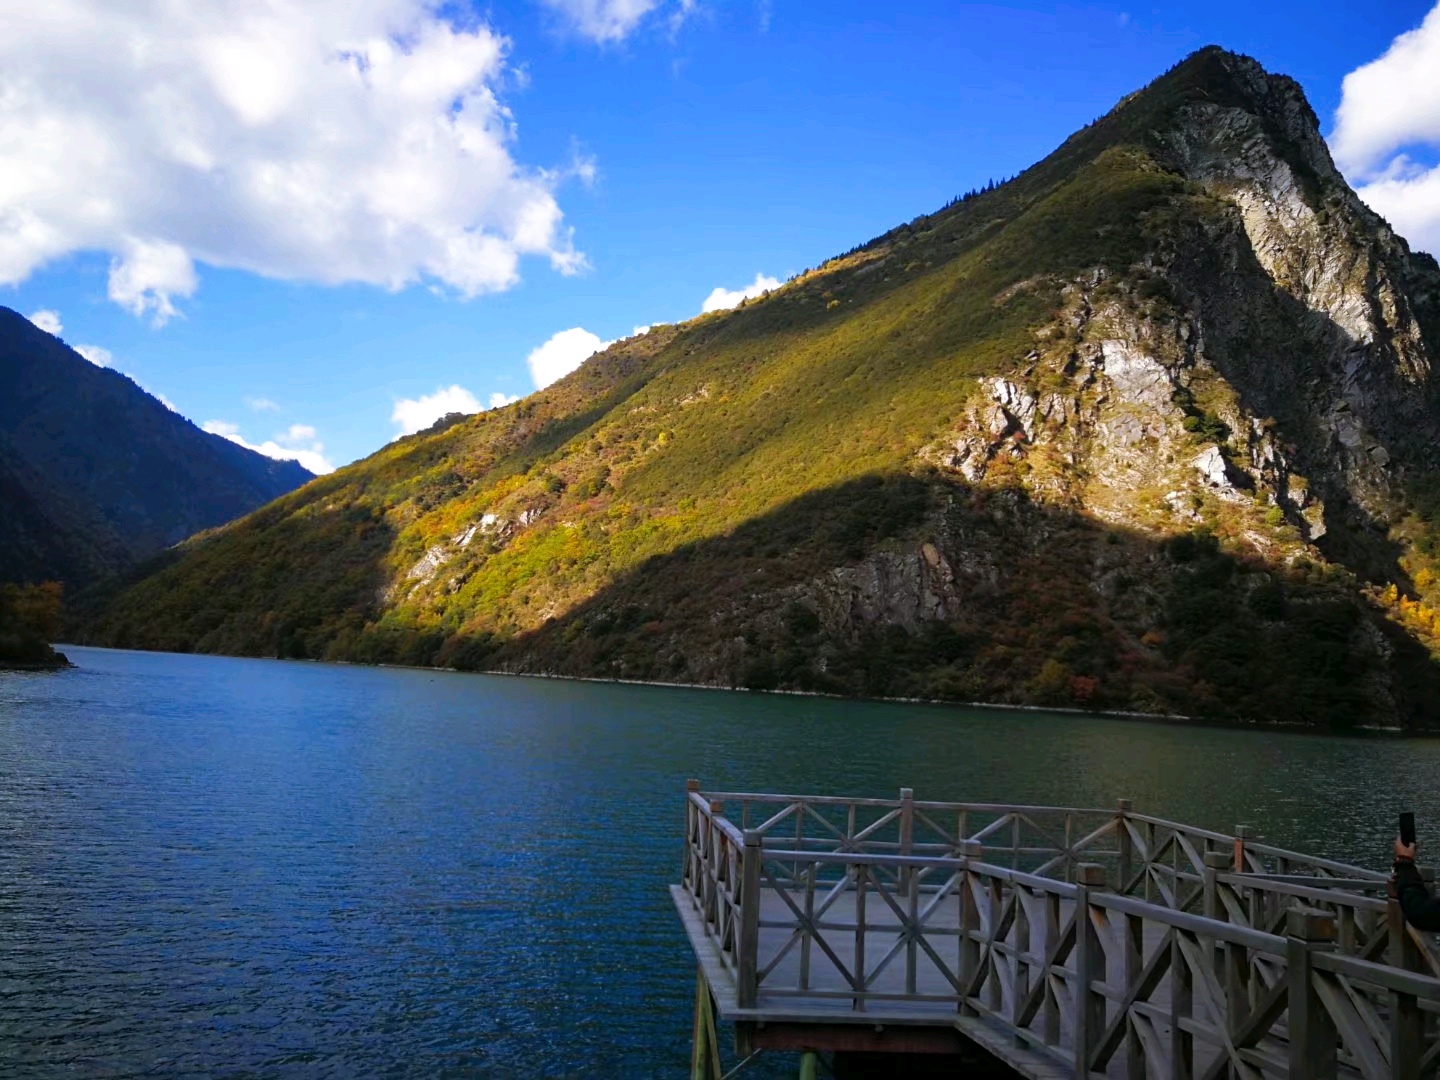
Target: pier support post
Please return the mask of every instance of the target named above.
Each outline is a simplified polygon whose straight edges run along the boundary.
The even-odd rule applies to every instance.
[[[1334,948],[1335,923],[1332,915],[1318,910],[1296,907],[1287,912],[1287,952],[1289,991],[1288,1017],[1290,1077],[1294,1080],[1333,1080],[1337,1073],[1337,1053],[1338,1035],[1334,1023],[1315,988],[1312,958],[1314,952]]]
[[[805,1051],[801,1056],[799,1072],[799,1080],[817,1080],[818,1056],[815,1051]]]
[[[723,1074],[720,1059],[713,1004],[709,988],[702,969],[697,967],[696,997],[694,1015],[691,1070],[691,1080],[720,1080]]]

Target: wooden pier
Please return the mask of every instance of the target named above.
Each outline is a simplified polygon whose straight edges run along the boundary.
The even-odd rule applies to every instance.
[[[1417,1080],[1440,1073],[1440,953],[1433,938],[1405,925],[1382,873],[1265,845],[1241,829],[1231,836],[1140,814],[1122,799],[1112,810],[920,801],[906,788],[893,800],[704,791],[692,780],[686,793],[683,878],[671,893],[698,960],[693,1078],[721,1080],[718,1028],[732,1025],[740,1063],[763,1050],[799,1051],[802,1079],[816,1076],[817,1055],[959,1054],[981,1048],[1019,1074],[1035,1078],[1114,1077],[1186,1080],[1277,1077]]]

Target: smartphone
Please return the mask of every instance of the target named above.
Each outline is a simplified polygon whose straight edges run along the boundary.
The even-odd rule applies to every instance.
[[[1415,816],[1413,812],[1402,812],[1399,816],[1399,833],[1402,844],[1412,845],[1416,842],[1415,825]]]

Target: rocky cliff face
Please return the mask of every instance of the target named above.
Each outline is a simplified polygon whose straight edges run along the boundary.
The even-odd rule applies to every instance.
[[[1334,168],[1299,86],[1243,57],[1208,48],[1126,101],[1013,182],[909,223],[742,309],[624,342],[525,404],[453,425],[371,459],[191,550],[181,564],[122,598],[134,610],[101,624],[107,641],[768,687],[1122,708],[1311,723],[1440,724],[1434,656],[1440,649],[1440,411],[1431,367],[1440,346],[1440,271],[1360,203]],[[341,539],[353,570],[324,587],[325,611],[289,608],[271,552],[295,549],[287,534],[346,536],[346,524],[387,551],[369,563]],[[232,611],[199,618],[175,598],[238,567],[267,586],[231,595]]]

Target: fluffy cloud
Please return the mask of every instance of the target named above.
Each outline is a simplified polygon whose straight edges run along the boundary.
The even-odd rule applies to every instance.
[[[50,261],[82,249],[110,254],[109,296],[128,310],[163,323],[197,287],[196,262],[240,269],[280,279],[367,283],[395,289],[424,280],[467,296],[513,286],[522,256],[544,256],[563,274],[583,267],[553,193],[562,173],[525,168],[513,159],[514,119],[496,95],[508,77],[506,40],[484,25],[456,28],[427,0],[198,0],[178,7],[167,0],[56,0],[8,21],[0,45],[0,283],[17,283]],[[627,27],[642,0],[593,4],[598,26]]]
[[[1411,156],[1418,149],[1440,152],[1440,80],[1433,74],[1440,70],[1440,8],[1437,4],[1419,27],[1397,37],[1382,57],[1347,74],[1330,144],[1338,163],[1364,199],[1415,246],[1440,254],[1440,166],[1425,166]]]
[[[230,441],[271,458],[296,461],[311,472],[319,475],[334,471],[334,467],[324,456],[324,448],[312,426],[299,424],[293,425],[285,431],[262,443],[256,444],[250,443],[241,435],[237,424],[218,420],[210,420],[201,425],[204,431],[220,436]]]
[[[62,333],[63,328],[58,311],[50,309],[42,309],[31,314],[28,318],[35,326],[45,332],[57,337]]]
[[[576,327],[556,333],[535,349],[527,357],[526,362],[537,390],[542,389],[578,368],[587,358],[613,344],[582,328]]]
[[[756,279],[751,285],[738,290],[729,290],[717,286],[705,300],[701,308],[702,313],[731,309],[739,305],[742,301],[760,296],[767,292],[780,287],[781,282],[777,279],[757,273]]]
[[[51,309],[42,309],[31,314],[28,318],[36,327],[58,338],[64,329],[58,311]],[[90,344],[81,344],[73,346],[74,351],[98,367],[110,367],[113,361],[113,355],[107,348]],[[174,411],[168,401],[164,403]]]
[[[621,41],[636,29],[648,14],[662,6],[662,0],[541,0],[545,5],[560,15],[574,30],[598,43],[611,43]],[[693,6],[693,0],[683,0],[677,14],[681,19]]]
[[[520,400],[519,395],[507,395],[502,392],[496,392],[491,394],[488,400],[488,408],[493,409],[500,408]]]
[[[395,403],[390,420],[400,428],[397,437],[412,434],[422,430],[449,413],[456,412],[468,414],[481,412],[483,408],[477,398],[468,390],[458,385],[438,389],[432,394],[415,399],[403,399]]]
[[[113,354],[107,349],[98,345],[80,344],[73,347],[75,352],[98,367],[110,367],[113,362]],[[165,403],[173,410],[173,406],[166,402]]]

